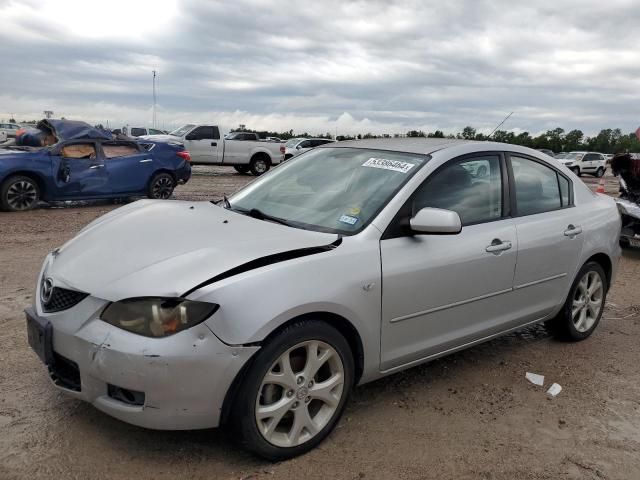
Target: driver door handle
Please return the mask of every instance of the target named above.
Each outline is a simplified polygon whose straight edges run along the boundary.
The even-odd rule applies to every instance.
[[[98,164],[100,165],[96,165],[90,166],[90,169],[97,169],[102,168],[105,166],[102,164]]]
[[[495,254],[511,249],[513,244],[509,241],[503,241],[499,239],[494,239],[489,246],[486,247],[486,252],[493,253]]]
[[[582,233],[582,228],[579,226],[575,226],[571,224],[570,224],[564,232],[564,236],[572,237]]]

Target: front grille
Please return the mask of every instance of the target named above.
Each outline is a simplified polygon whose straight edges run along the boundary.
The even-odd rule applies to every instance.
[[[42,304],[43,310],[48,313],[62,311],[71,308],[88,296],[87,293],[57,287],[53,287],[51,297],[47,302]]]

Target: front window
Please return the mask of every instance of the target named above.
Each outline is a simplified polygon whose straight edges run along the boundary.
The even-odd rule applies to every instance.
[[[577,161],[581,160],[584,156],[584,153],[572,152],[567,154],[566,155],[564,158],[566,160],[573,160]]]
[[[170,135],[181,137],[185,135],[188,132],[196,126],[192,124],[187,124],[171,132],[170,131]]]
[[[425,155],[352,148],[322,148],[308,153],[284,165],[246,187],[229,199],[232,210],[258,217],[274,217],[294,227],[349,235],[359,232],[371,221],[396,193],[428,160],[429,156]]]
[[[131,136],[136,137],[146,135],[147,132],[146,129],[142,128],[131,127]]]

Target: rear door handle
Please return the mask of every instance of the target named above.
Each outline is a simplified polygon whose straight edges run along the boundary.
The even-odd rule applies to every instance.
[[[97,169],[102,168],[105,166],[101,164],[100,165],[96,165],[90,166],[90,169]]]
[[[572,237],[582,233],[582,228],[579,226],[575,226],[571,224],[570,224],[564,232],[564,236]]]
[[[508,250],[512,248],[512,243],[509,241],[503,241],[499,239],[494,239],[490,245],[485,248],[486,252],[493,253],[499,253]]]
[[[217,142],[211,142],[211,146],[217,146]]]

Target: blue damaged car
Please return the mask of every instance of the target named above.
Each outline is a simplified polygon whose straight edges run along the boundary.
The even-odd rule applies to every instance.
[[[191,174],[190,156],[182,144],[173,142],[140,141],[125,137],[113,136],[110,132],[92,127],[84,122],[46,119],[38,123],[37,128],[19,132],[14,144],[0,146],[0,209],[6,211],[21,211],[35,208],[40,201],[49,202],[76,200],[111,199],[144,196],[155,199],[165,199],[171,196],[176,185],[187,182]]]

